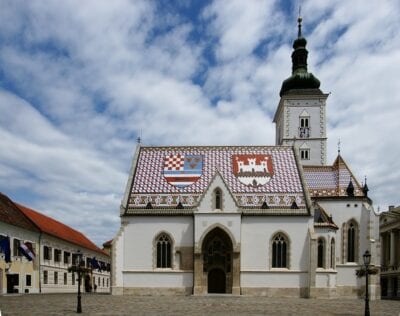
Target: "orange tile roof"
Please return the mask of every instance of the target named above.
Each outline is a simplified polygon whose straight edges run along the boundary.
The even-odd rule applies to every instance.
[[[109,255],[98,247],[83,234],[60,222],[42,214],[34,210],[17,203],[16,204],[19,209],[43,232],[66,241],[80,246],[108,256]]]
[[[0,221],[8,224],[26,229],[30,231],[39,232],[39,229],[22,213],[12,200],[5,195],[0,192]]]

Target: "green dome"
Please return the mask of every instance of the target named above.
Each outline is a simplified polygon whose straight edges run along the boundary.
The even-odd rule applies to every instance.
[[[290,77],[283,81],[282,86],[280,91],[280,95],[281,97],[286,94],[291,90],[297,89],[296,90],[312,89],[317,90],[321,93],[319,90],[320,85],[320,81],[311,73],[304,71],[306,72],[302,72],[298,71],[300,72],[295,73]]]

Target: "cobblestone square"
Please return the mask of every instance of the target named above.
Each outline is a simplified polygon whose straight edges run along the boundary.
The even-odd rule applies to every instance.
[[[193,296],[141,296],[116,296],[96,294],[87,294],[82,296],[82,303],[83,315],[205,315],[209,314],[218,315],[336,315],[364,315],[364,300],[351,300],[295,299],[221,295]],[[75,294],[39,294],[37,295],[8,295],[0,296],[0,304],[1,316],[16,315],[76,315],[77,298]],[[400,301],[379,300],[370,302],[371,315],[388,316],[400,315]]]

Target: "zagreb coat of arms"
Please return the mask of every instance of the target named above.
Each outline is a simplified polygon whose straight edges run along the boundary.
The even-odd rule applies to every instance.
[[[247,185],[256,187],[264,185],[269,182],[273,175],[273,171],[272,160],[271,155],[255,154],[242,154],[238,155],[232,155],[233,173],[241,183]]]
[[[167,182],[179,188],[182,188],[190,185],[197,181],[202,175],[203,163],[203,156],[201,155],[169,154],[164,159],[164,166],[163,175]]]

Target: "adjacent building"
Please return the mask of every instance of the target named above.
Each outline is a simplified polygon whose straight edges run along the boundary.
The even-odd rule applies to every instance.
[[[0,262],[0,293],[42,293],[75,292],[77,288],[77,275],[67,270],[75,263],[78,251],[82,254],[85,267],[90,267],[96,262],[96,268],[92,269],[91,273],[86,275],[82,281],[84,291],[109,292],[110,286],[110,259],[108,254],[99,248],[85,236],[81,233],[64,224],[27,207],[11,201],[7,196],[0,194],[0,239],[4,241],[8,238],[10,246],[10,256],[7,260],[5,247],[1,247]],[[6,245],[5,241],[1,245]]]
[[[121,223],[120,230],[112,242],[112,294],[189,294],[224,293],[288,297],[359,297],[363,295],[365,281],[356,277],[356,272],[363,263],[362,254],[368,249],[372,254],[372,264],[380,266],[379,239],[379,217],[374,211],[366,183],[360,184],[339,152],[332,165],[327,165],[326,103],[328,96],[319,89],[320,81],[307,70],[306,40],[301,33],[301,19],[299,19],[299,34],[293,45],[292,62],[292,75],[283,82],[274,121],[276,125],[276,144],[272,146],[181,146],[159,147],[138,144],[120,209]],[[370,291],[372,299],[380,297],[379,277],[372,276]]]
[[[380,229],[381,251],[382,252],[381,259],[381,282],[382,298],[400,298],[400,206],[394,207],[395,206],[390,206],[388,211],[380,214]]]

